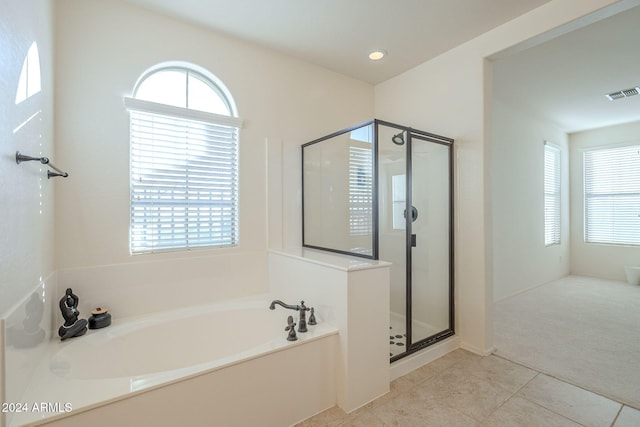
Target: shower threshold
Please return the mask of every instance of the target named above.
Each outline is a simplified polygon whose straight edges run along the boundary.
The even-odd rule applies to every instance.
[[[406,326],[406,318],[404,315],[396,313],[390,313],[389,336],[390,334],[390,358],[403,353],[407,351]],[[414,338],[422,339],[437,334],[440,330],[428,324],[414,320],[412,324],[412,334]]]

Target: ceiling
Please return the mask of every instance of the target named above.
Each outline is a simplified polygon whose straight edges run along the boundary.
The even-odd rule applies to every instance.
[[[547,120],[554,122],[559,128],[568,133],[640,120],[640,95],[612,101],[608,100],[604,94],[640,86],[640,7],[637,6],[555,38],[549,41],[494,61],[493,66],[493,94],[497,99]]]
[[[311,1],[307,0],[179,0],[126,0],[132,3],[172,16],[200,24],[233,37],[259,44],[355,78],[374,84],[387,80],[485,32],[550,1],[544,0],[336,0]],[[383,49],[389,54],[378,62],[371,62],[367,56],[373,49]]]
[[[464,42],[550,1],[546,0],[385,0],[324,0],[316,2],[305,0],[180,0],[125,0],[131,3],[174,17],[198,24],[242,40],[261,45],[369,83],[376,84],[402,73]],[[618,14],[601,20],[607,13],[594,15],[591,24],[559,36],[541,36],[549,41],[542,43],[525,42],[530,48],[516,48],[496,57],[493,64],[494,83],[493,92],[496,98],[555,123],[566,133],[632,121],[640,120],[640,95],[615,101],[608,101],[603,94],[640,85],[640,56],[637,43],[640,38],[640,6]],[[389,53],[384,59],[373,63],[366,56],[373,49],[383,49]],[[639,4],[640,0],[623,0],[608,9],[616,11]]]

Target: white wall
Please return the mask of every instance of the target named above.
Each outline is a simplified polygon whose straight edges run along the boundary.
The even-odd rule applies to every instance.
[[[456,223],[456,321],[462,347],[481,353],[486,353],[492,350],[492,316],[493,292],[492,261],[493,243],[491,233],[491,191],[487,167],[490,150],[490,69],[485,63],[486,57],[615,2],[611,0],[553,0],[548,3],[405,73],[376,86],[375,95],[375,114],[377,118],[405,124],[420,129],[455,138],[456,166],[455,207]]]
[[[15,161],[16,150],[35,157],[45,156],[50,157],[53,163],[62,168],[66,165],[54,154],[53,131],[53,84],[52,21],[51,1],[33,0],[18,1],[2,0],[0,6],[0,142],[2,149],[0,160],[0,289],[0,317],[29,294],[44,280],[54,272],[54,196],[57,179],[47,180],[46,167],[37,162],[28,162],[17,165]],[[41,91],[16,105],[16,94],[23,63],[33,42],[38,45],[41,75]]]
[[[492,192],[494,301],[496,301],[569,274],[570,267],[569,238],[569,155],[567,135],[553,124],[494,98],[492,113],[491,167],[490,172]],[[544,141],[550,141],[561,148],[561,244],[545,247],[544,233]]]
[[[172,270],[187,272],[180,291],[190,296],[177,302],[170,292],[155,292],[153,299],[171,298],[161,304],[191,304],[203,288],[207,290],[206,299],[224,298],[264,290],[266,283],[264,252],[267,244],[266,139],[279,142],[284,168],[282,172],[282,223],[273,220],[271,233],[282,235],[282,245],[300,244],[300,144],[370,118],[373,110],[373,89],[370,85],[272,51],[220,35],[198,26],[169,18],[119,1],[77,0],[56,1],[57,22],[56,135],[59,160],[69,169],[71,177],[57,189],[57,264],[60,269],[60,286],[81,286],[85,297],[90,299],[91,287],[110,288],[112,297],[123,295],[132,284],[119,285],[117,278],[135,264],[144,263],[148,269],[170,265]],[[135,82],[145,70],[158,63],[171,60],[187,61],[208,69],[228,87],[235,100],[244,125],[240,135],[240,243],[238,248],[130,256],[128,246],[129,210],[129,119],[121,98],[131,95]],[[175,279],[155,274],[142,284],[150,293],[155,289],[174,289]],[[217,266],[234,265],[239,271],[235,280],[217,280]],[[262,276],[261,284],[241,285]],[[118,276],[112,276],[110,265],[117,265]]]
[[[630,143],[640,143],[640,122],[630,123],[574,133],[569,136],[571,155],[571,268],[572,274],[596,277],[615,280],[625,280],[624,265],[640,265],[640,247],[636,246],[609,245],[599,244],[588,244],[584,242],[583,154],[583,150],[590,147]]]
[[[0,146],[2,150],[0,159],[0,402],[18,402],[30,379],[43,347],[43,343],[51,329],[50,288],[55,286],[54,245],[54,200],[56,179],[48,180],[45,166],[37,162],[16,163],[16,151],[36,157],[47,156],[57,165],[53,137],[53,90],[52,13],[51,2],[47,0],[28,0],[22,1],[0,0]],[[40,68],[40,91],[28,90],[32,95],[22,101],[16,97],[22,69],[28,51],[35,41],[37,45]],[[10,421],[12,414],[0,413],[0,425]],[[31,80],[31,88],[38,86]],[[31,62],[31,70],[36,69]]]

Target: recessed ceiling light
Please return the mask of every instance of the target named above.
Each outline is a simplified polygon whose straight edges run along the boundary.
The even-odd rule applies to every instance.
[[[386,51],[382,50],[373,50],[375,51],[371,51],[368,55],[369,59],[373,61],[377,61],[383,59],[386,55]]]

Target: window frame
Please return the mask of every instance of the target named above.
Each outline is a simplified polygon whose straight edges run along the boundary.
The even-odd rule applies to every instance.
[[[598,172],[588,165],[595,159],[588,160],[589,155],[603,154],[606,150],[613,154],[606,161],[611,163],[615,162],[614,156],[623,161],[631,157],[622,153],[628,150],[637,156],[638,162],[640,162],[640,141],[632,141],[627,143],[596,146],[582,149],[583,185],[583,241],[587,244],[630,246],[635,247],[640,246],[640,168],[633,165],[622,168],[620,163],[610,166],[606,176],[612,186],[605,191],[600,190],[594,191],[596,185],[602,189],[604,183],[600,182],[593,183],[593,179]],[[611,230],[607,232],[593,224],[602,219],[602,215],[596,218],[595,208],[590,208],[591,201],[609,199],[610,203],[608,210],[613,212],[607,225]],[[637,208],[630,208],[619,201],[630,198],[636,197]],[[635,184],[636,191],[620,191],[632,182],[631,187]],[[603,238],[603,234],[610,234],[610,239]],[[623,176],[629,173],[633,176]],[[613,199],[619,203],[614,204]],[[594,214],[590,215],[593,210]]]
[[[212,74],[200,67],[190,64],[177,65],[172,63],[159,65],[143,73],[136,83],[132,97],[124,97],[124,103],[130,114],[130,213],[129,246],[131,255],[153,253],[236,247],[239,243],[239,133],[242,126],[235,104],[227,88]],[[197,78],[211,87],[213,91],[228,108],[230,116],[134,98],[138,89],[145,81],[156,73],[169,70],[184,72],[186,80],[187,101],[189,76],[195,74]],[[169,163],[180,171],[175,183],[153,191],[153,180],[162,174],[157,163],[165,166]],[[176,227],[184,230],[182,239],[162,238],[162,231],[171,229],[172,235]],[[169,147],[177,153],[159,160],[155,146]],[[173,191],[182,192],[183,197],[167,202],[166,194]],[[224,172],[218,172],[212,164],[222,161]],[[142,187],[150,189],[148,198],[140,197]],[[175,211],[183,211],[181,219],[166,219],[174,216]],[[201,178],[193,178],[196,163]],[[202,146],[210,149],[211,154],[203,154]],[[200,237],[208,228],[209,239]]]
[[[544,141],[544,170],[543,174],[544,220],[544,233],[545,247],[561,245],[562,223],[562,151],[559,146],[548,141]]]

